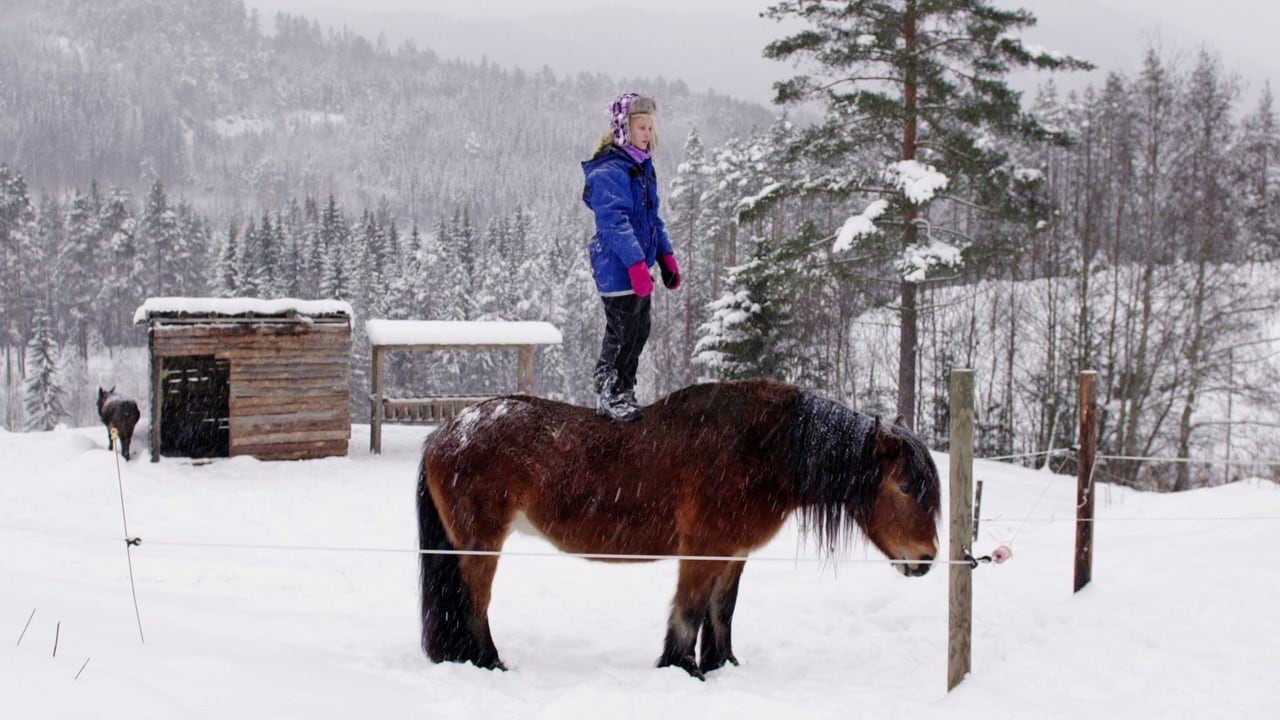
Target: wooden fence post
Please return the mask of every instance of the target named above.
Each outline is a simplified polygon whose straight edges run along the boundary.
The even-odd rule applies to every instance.
[[[971,665],[972,569],[969,565],[957,562],[964,560],[967,546],[972,542],[973,523],[972,494],[974,415],[973,409],[974,373],[972,369],[953,369],[950,376],[950,426],[949,430],[950,456],[949,490],[950,494],[949,558],[953,564],[949,564],[948,692],[961,682],[969,672]]]
[[[1076,543],[1074,577],[1074,592],[1079,592],[1091,579],[1094,514],[1094,476],[1098,430],[1097,420],[1096,393],[1097,371],[1082,371],[1080,378],[1079,401],[1079,430]]]
[[[533,391],[534,369],[534,345],[520,345],[517,349],[518,360],[517,375],[517,385],[519,392],[532,395]]]
[[[150,460],[154,463],[159,462],[161,451],[162,425],[163,419],[163,405],[165,394],[164,380],[165,382],[164,366],[165,358],[156,356],[153,322],[148,321],[148,343],[151,407],[151,416],[149,434],[150,449],[151,455]]]
[[[384,388],[385,348],[375,346],[372,351],[372,383],[370,427],[370,449],[372,453],[381,454],[382,425]]]

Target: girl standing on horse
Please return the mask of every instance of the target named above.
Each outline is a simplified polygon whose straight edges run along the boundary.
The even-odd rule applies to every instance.
[[[681,284],[681,275],[659,211],[656,177],[651,157],[657,143],[654,125],[656,102],[651,98],[632,92],[619,96],[611,105],[611,130],[598,139],[592,158],[582,163],[585,179],[583,201],[593,211],[596,231],[589,244],[593,276],[604,306],[606,328],[593,378],[597,401],[597,414],[622,423],[639,420],[643,415],[634,393],[639,359],[650,332],[650,296],[654,286],[650,268],[657,262],[665,287],[674,290]]]

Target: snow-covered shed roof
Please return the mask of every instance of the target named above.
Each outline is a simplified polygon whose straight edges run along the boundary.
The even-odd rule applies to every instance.
[[[352,318],[353,314],[351,305],[345,301],[333,300],[303,300],[292,298],[284,298],[267,300],[254,298],[164,297],[149,298],[135,311],[134,324],[142,323],[154,317],[199,318],[293,317],[319,318],[338,317]]]
[[[508,345],[561,344],[563,334],[551,323],[535,321],[432,321],[369,319],[365,325],[369,340],[373,346],[446,345]]]

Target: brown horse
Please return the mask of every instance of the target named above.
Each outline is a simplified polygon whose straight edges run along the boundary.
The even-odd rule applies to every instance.
[[[731,647],[731,625],[746,555],[771,540],[793,511],[828,554],[843,548],[857,527],[908,576],[924,575],[936,553],[940,490],[936,467],[924,443],[903,427],[887,425],[795,387],[762,381],[699,384],[680,390],[646,408],[641,422],[623,425],[597,417],[593,410],[529,396],[498,397],[464,411],[429,437],[419,471],[418,510],[421,555],[422,645],[430,660],[468,662],[484,668],[504,668],[490,634],[488,609],[499,550],[517,522],[533,528],[564,552],[637,556],[713,556],[709,559],[682,559],[659,667],[676,665],[697,677],[736,660]]]

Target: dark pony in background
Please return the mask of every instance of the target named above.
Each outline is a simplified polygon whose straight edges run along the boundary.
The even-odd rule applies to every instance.
[[[140,417],[139,405],[133,400],[124,398],[115,394],[115,386],[110,391],[98,387],[97,413],[108,430],[108,449],[115,450],[111,430],[116,429],[119,440],[121,453],[126,460],[130,460],[130,448],[134,429]]]
[[[417,500],[421,554],[422,646],[432,661],[470,662],[484,668],[504,668],[490,633],[488,610],[498,556],[453,554],[453,550],[497,552],[515,525],[534,529],[563,552],[639,556],[710,556],[714,559],[682,559],[659,666],[678,666],[696,678],[736,660],[731,645],[731,626],[746,556],[770,541],[793,512],[824,552],[835,553],[860,531],[908,577],[926,574],[936,553],[940,492],[938,473],[926,446],[907,429],[868,417],[789,385],[760,381],[695,384],[646,407],[643,421],[624,425],[597,417],[593,410],[529,396],[494,398],[464,411],[429,437],[420,467]]]

